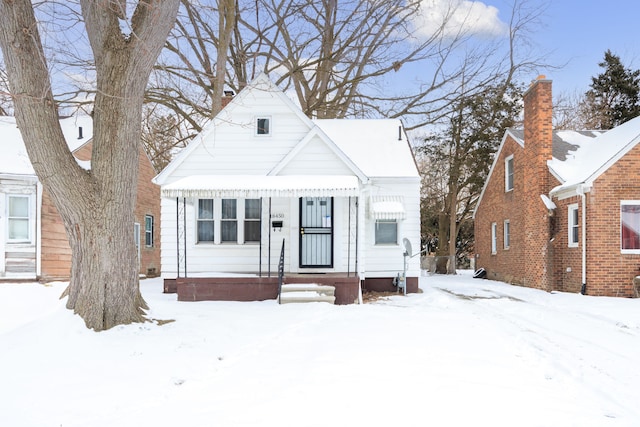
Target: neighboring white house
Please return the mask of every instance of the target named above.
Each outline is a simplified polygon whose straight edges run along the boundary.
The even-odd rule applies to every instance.
[[[20,132],[14,117],[0,116],[0,278],[21,279],[36,279],[42,275],[43,209],[43,191],[31,164]],[[91,140],[93,127],[90,116],[78,116],[59,120],[69,148],[74,151]]]
[[[358,277],[366,289],[393,288],[394,280],[404,271],[406,257],[407,289],[416,292],[419,273],[419,256],[404,257],[406,241],[418,252],[420,247],[420,178],[407,137],[400,120],[311,120],[263,73],[241,91],[154,180],[161,188],[162,198],[161,205],[162,275],[166,282],[182,277],[210,277],[239,273],[243,275],[268,276],[276,274],[284,241],[284,274],[328,274]]]

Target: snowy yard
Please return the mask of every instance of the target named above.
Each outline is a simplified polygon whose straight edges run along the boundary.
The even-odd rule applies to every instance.
[[[141,286],[153,319],[176,320],[161,326],[152,323],[123,326],[99,334],[85,329],[82,320],[64,308],[64,301],[58,300],[65,284],[0,284],[0,427],[247,426],[636,426],[640,424],[640,301],[543,292],[473,278],[466,272],[456,276],[429,276],[420,278],[423,293],[389,298],[365,305],[337,306],[322,303],[279,305],[274,301],[249,303],[229,302],[179,303],[174,295],[162,294],[161,279],[144,280]]]

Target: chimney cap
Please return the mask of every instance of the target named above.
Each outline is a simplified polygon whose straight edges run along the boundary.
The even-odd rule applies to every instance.
[[[226,97],[233,97],[235,94],[233,90],[226,90],[224,91],[223,92]]]

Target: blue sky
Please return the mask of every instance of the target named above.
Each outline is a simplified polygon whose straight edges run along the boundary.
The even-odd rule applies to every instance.
[[[620,57],[625,66],[634,69],[640,69],[640,43],[638,37],[638,24],[640,17],[640,0],[587,1],[583,0],[548,0],[546,10],[542,18],[543,26],[531,37],[542,53],[549,53],[548,62],[557,65],[567,64],[561,69],[539,69],[537,73],[542,74],[553,81],[554,96],[562,92],[570,93],[587,91],[592,78],[603,71],[597,64],[604,59],[604,52],[608,49]],[[511,1],[503,0],[484,0],[485,4],[495,6],[500,10],[499,17],[503,20],[508,19],[508,12],[504,6]]]

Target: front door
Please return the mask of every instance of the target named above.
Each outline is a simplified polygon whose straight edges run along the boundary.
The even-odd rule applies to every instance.
[[[300,199],[300,268],[325,267],[329,268],[333,266],[333,229],[332,225],[333,211],[332,197],[304,197]]]

